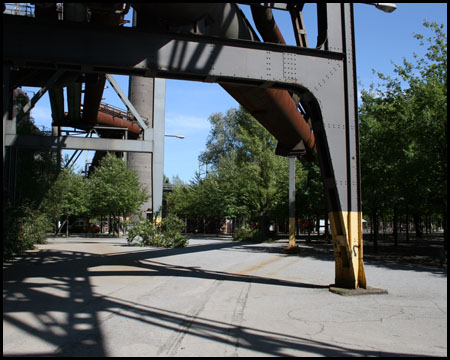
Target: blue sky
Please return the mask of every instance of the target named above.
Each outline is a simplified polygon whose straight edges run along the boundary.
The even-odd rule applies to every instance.
[[[372,69],[385,74],[393,74],[394,63],[401,64],[404,57],[411,59],[414,52],[422,56],[427,50],[412,36],[416,33],[432,35],[423,25],[424,20],[443,24],[447,29],[447,3],[396,3],[398,9],[392,13],[385,13],[370,5],[362,4],[354,4],[357,74],[359,83],[358,90],[369,87],[370,83],[377,83],[378,77],[372,73]],[[220,112],[224,114],[228,109],[239,106],[237,102],[217,84],[172,80],[166,80],[166,114],[165,133],[171,135],[185,135],[184,139],[165,137],[165,175],[171,179],[176,176],[188,183],[199,169],[198,157],[205,147],[210,128],[208,119],[211,114]],[[37,126],[51,127],[51,113],[47,94],[40,100],[31,112]],[[305,4],[303,15],[310,48],[315,46],[317,35],[315,21],[316,15],[315,4]],[[295,44],[289,15],[282,11],[274,11],[275,18],[288,44]],[[126,109],[111,87],[104,92],[104,102]],[[123,90],[128,92],[128,76],[114,76]],[[77,163],[79,168],[83,167],[86,156],[84,152]],[[252,23],[251,14],[247,6],[242,6],[244,12]],[[34,88],[24,88],[23,90],[38,91]],[[88,158],[92,157],[94,153],[89,151]]]

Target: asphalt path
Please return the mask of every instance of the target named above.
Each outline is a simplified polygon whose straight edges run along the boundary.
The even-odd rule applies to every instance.
[[[368,286],[388,290],[386,295],[342,296],[328,291],[334,280],[334,256],[326,246],[300,244],[300,253],[288,255],[283,252],[288,239],[264,244],[237,243],[225,238],[191,238],[188,248],[178,249],[145,248],[128,245],[125,238],[80,237],[52,238],[45,244],[4,265],[3,274],[3,356],[254,356],[447,356],[447,270],[371,261],[364,263]]]

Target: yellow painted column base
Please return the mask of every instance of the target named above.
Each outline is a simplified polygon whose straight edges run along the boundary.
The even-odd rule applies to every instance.
[[[363,260],[362,218],[362,212],[330,212],[329,216],[335,256],[335,286],[347,288],[367,288]]]
[[[293,251],[297,252],[298,248],[296,245],[295,230],[295,218],[291,218],[293,217],[289,218],[289,244],[284,250],[287,252],[291,252]]]

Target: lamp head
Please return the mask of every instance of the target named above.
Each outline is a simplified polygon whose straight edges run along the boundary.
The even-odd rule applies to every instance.
[[[395,4],[391,3],[375,3],[376,8],[378,8],[378,9],[388,13],[391,13],[397,9],[397,7]]]

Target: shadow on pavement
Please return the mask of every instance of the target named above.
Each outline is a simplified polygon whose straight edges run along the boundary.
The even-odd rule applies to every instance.
[[[3,277],[4,284],[3,313],[4,329],[6,323],[21,331],[50,345],[54,352],[27,351],[20,356],[91,356],[102,357],[108,355],[99,321],[99,312],[105,312],[165,329],[180,331],[209,341],[226,343],[241,348],[256,350],[272,356],[283,356],[285,349],[295,349],[323,356],[413,356],[409,354],[403,354],[356,349],[294,336],[231,324],[148,306],[112,297],[95,294],[91,286],[90,278],[98,275],[105,276],[176,276],[267,284],[277,286],[288,286],[315,289],[328,288],[326,286],[294,282],[255,276],[242,275],[198,268],[170,265],[154,260],[164,256],[230,248],[243,245],[238,243],[221,242],[211,244],[199,245],[181,249],[160,249],[139,252],[99,255],[81,252],[61,251],[42,251],[26,253],[20,260],[4,264]],[[89,271],[89,268],[102,265],[126,265],[153,271]],[[9,336],[18,336],[4,332],[4,356],[12,356],[5,349]]]

